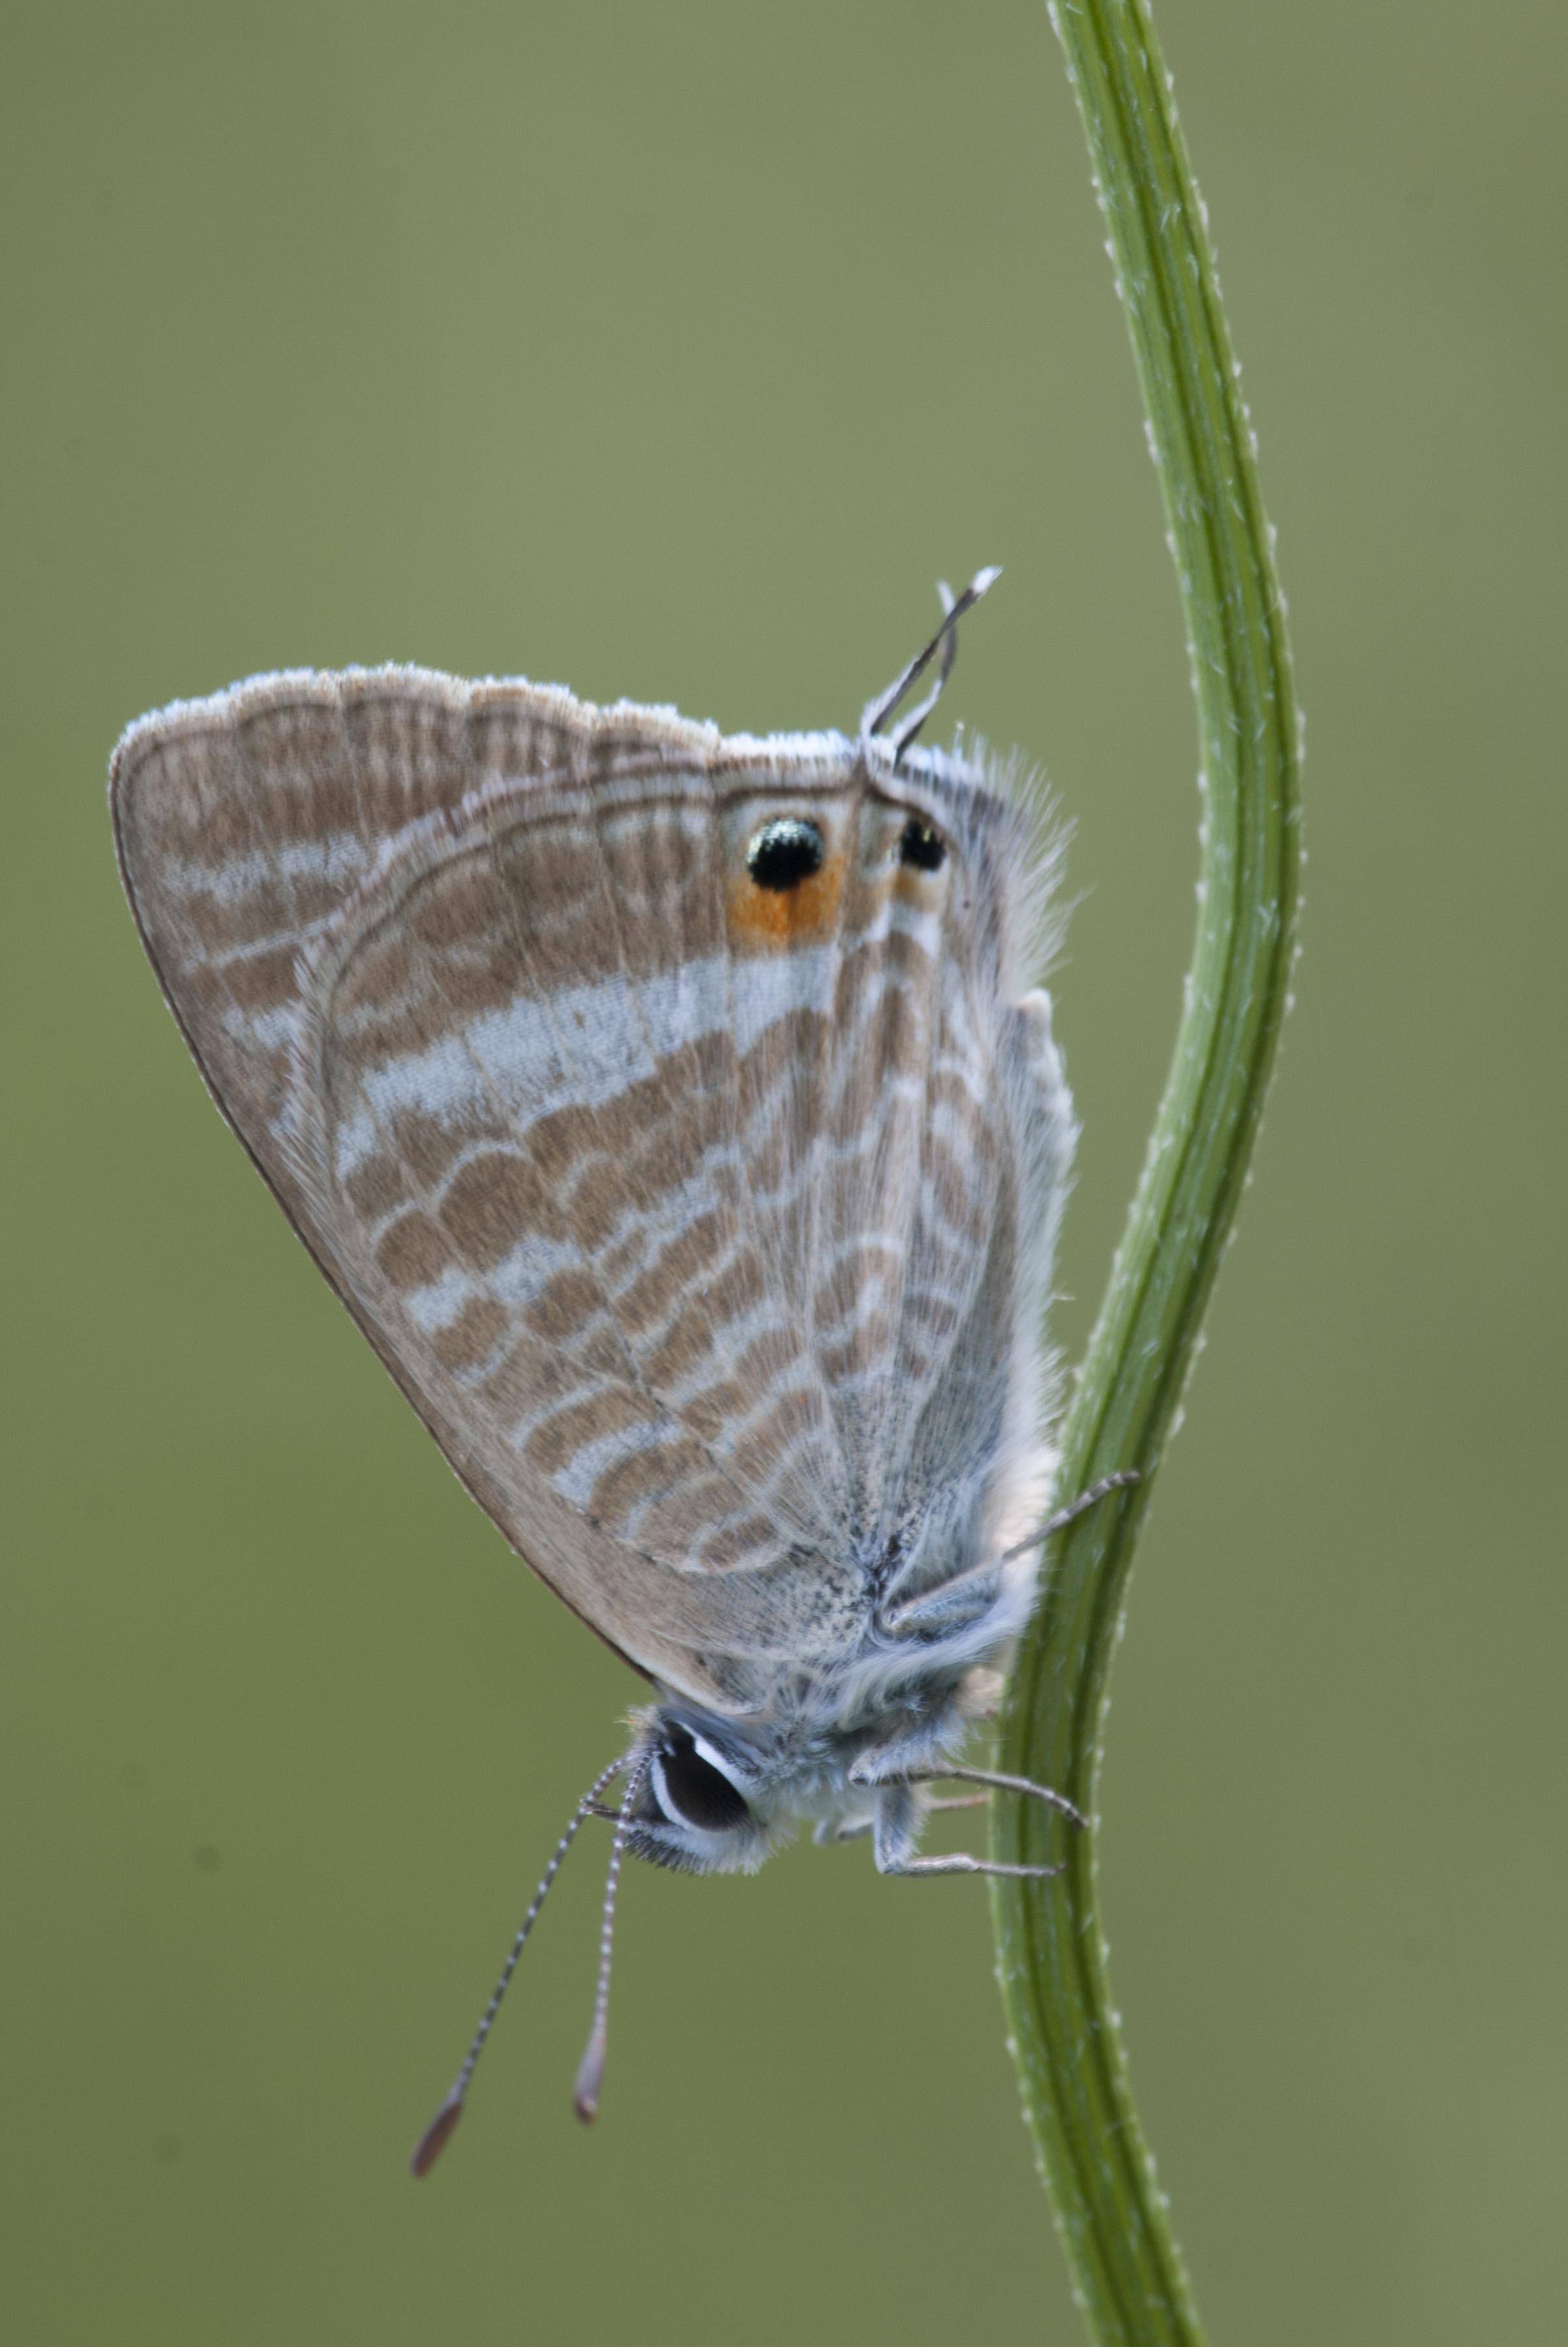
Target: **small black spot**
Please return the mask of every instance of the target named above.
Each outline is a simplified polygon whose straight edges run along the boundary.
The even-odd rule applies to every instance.
[[[702,1830],[728,1831],[748,1821],[750,1813],[746,1801],[728,1778],[701,1756],[688,1732],[675,1727],[660,1747],[664,1788],[682,1820]]]
[[[778,893],[790,890],[822,868],[825,854],[823,835],[815,825],[796,817],[779,817],[764,824],[753,835],[746,848],[746,866],[752,878],[758,887]]]
[[[912,817],[906,823],[899,844],[900,863],[926,872],[936,872],[947,859],[947,845],[932,825],[921,819]]]

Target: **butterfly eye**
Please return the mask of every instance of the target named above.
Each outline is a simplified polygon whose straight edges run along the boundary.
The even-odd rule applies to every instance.
[[[940,868],[948,854],[946,843],[932,825],[921,819],[912,817],[906,824],[899,843],[899,859],[902,864],[925,872],[935,872]]]
[[[745,859],[750,876],[759,887],[780,893],[791,890],[821,869],[825,854],[823,836],[816,825],[796,817],[777,817],[761,825],[747,845]]]
[[[660,1803],[671,1821],[706,1831],[725,1832],[749,1821],[751,1813],[746,1801],[729,1778],[702,1757],[688,1732],[678,1728],[672,1730],[658,1750],[655,1786]]]

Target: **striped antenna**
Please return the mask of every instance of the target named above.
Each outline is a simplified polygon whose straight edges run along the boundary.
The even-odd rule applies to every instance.
[[[596,2119],[607,2051],[608,2018],[615,1910],[620,1873],[631,1813],[648,1775],[650,1760],[646,1755],[633,1767],[623,1794],[611,1846],[601,1922],[599,1972],[593,2018],[589,2040],[578,2071],[574,2090],[574,2108],[585,2126]]]
[[[409,2160],[410,2172],[417,2179],[427,2175],[455,2128],[462,2112],[469,2082],[529,1933],[566,1855],[602,1790],[628,1764],[623,1757],[604,1768],[581,1798],[549,1860],[513,1942],[452,2088],[415,2147]],[[644,1771],[633,1770],[633,1780],[639,1783]],[[620,1846],[620,1827],[618,1823],[617,1852]],[[627,1806],[623,1802],[620,1817],[624,1820]]]

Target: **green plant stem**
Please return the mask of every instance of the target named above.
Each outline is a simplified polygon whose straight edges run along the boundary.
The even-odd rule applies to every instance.
[[[1059,1494],[1067,1497],[1116,1469],[1136,1468],[1143,1481],[1081,1518],[1047,1553],[1042,1602],[1020,1648],[1001,1725],[1000,1766],[1061,1789],[1093,1817],[1111,1655],[1119,1631],[1133,1545],[1195,1350],[1202,1317],[1245,1179],[1288,992],[1299,873],[1298,729],[1281,598],[1206,229],[1144,0],[1060,0],[1051,11],[1085,125],[1159,466],[1191,651],[1202,762],[1200,916],[1173,1059],[1140,1184],[1067,1416]],[[1066,1853],[1067,1871],[1050,1882],[998,1881],[993,1897],[999,1969],[1027,2115],[1040,2153],[1080,2301],[1099,2347],[1193,2347],[1201,2339],[1185,2275],[1136,2117],[1110,1991],[1097,1898],[1093,1835],[1054,1836],[1039,1806],[1002,1794],[993,1801],[993,1851],[1013,1861]]]

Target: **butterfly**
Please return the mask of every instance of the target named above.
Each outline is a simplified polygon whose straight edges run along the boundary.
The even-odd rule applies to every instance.
[[[576,2090],[583,2116],[597,2109],[608,2012],[610,1924],[622,1851],[687,1870],[752,1869],[804,1820],[825,1840],[867,1833],[883,1872],[1036,1871],[917,1851],[936,1781],[1013,1785],[1076,1816],[1058,1795],[954,1759],[1030,1608],[1054,1461],[1048,1433],[1055,1380],[1041,1327],[1075,1129],[1047,996],[1028,980],[1050,947],[1056,848],[1012,772],[982,753],[917,745],[952,661],[956,624],[997,573],[944,598],[939,630],[845,735],[725,736],[662,707],[584,705],[561,688],[455,679],[409,667],[267,675],[138,721],[114,751],[109,794],[123,883],[162,990],[215,1100],[322,1269],[474,1497],[541,1578],[652,1686],[629,1747],[584,1795],[548,1870],[456,2084],[414,2157],[422,2174],[451,2131],[501,1992],[567,1846],[595,1810],[615,1819],[596,2018]],[[936,670],[920,707],[893,722],[918,677]]]

